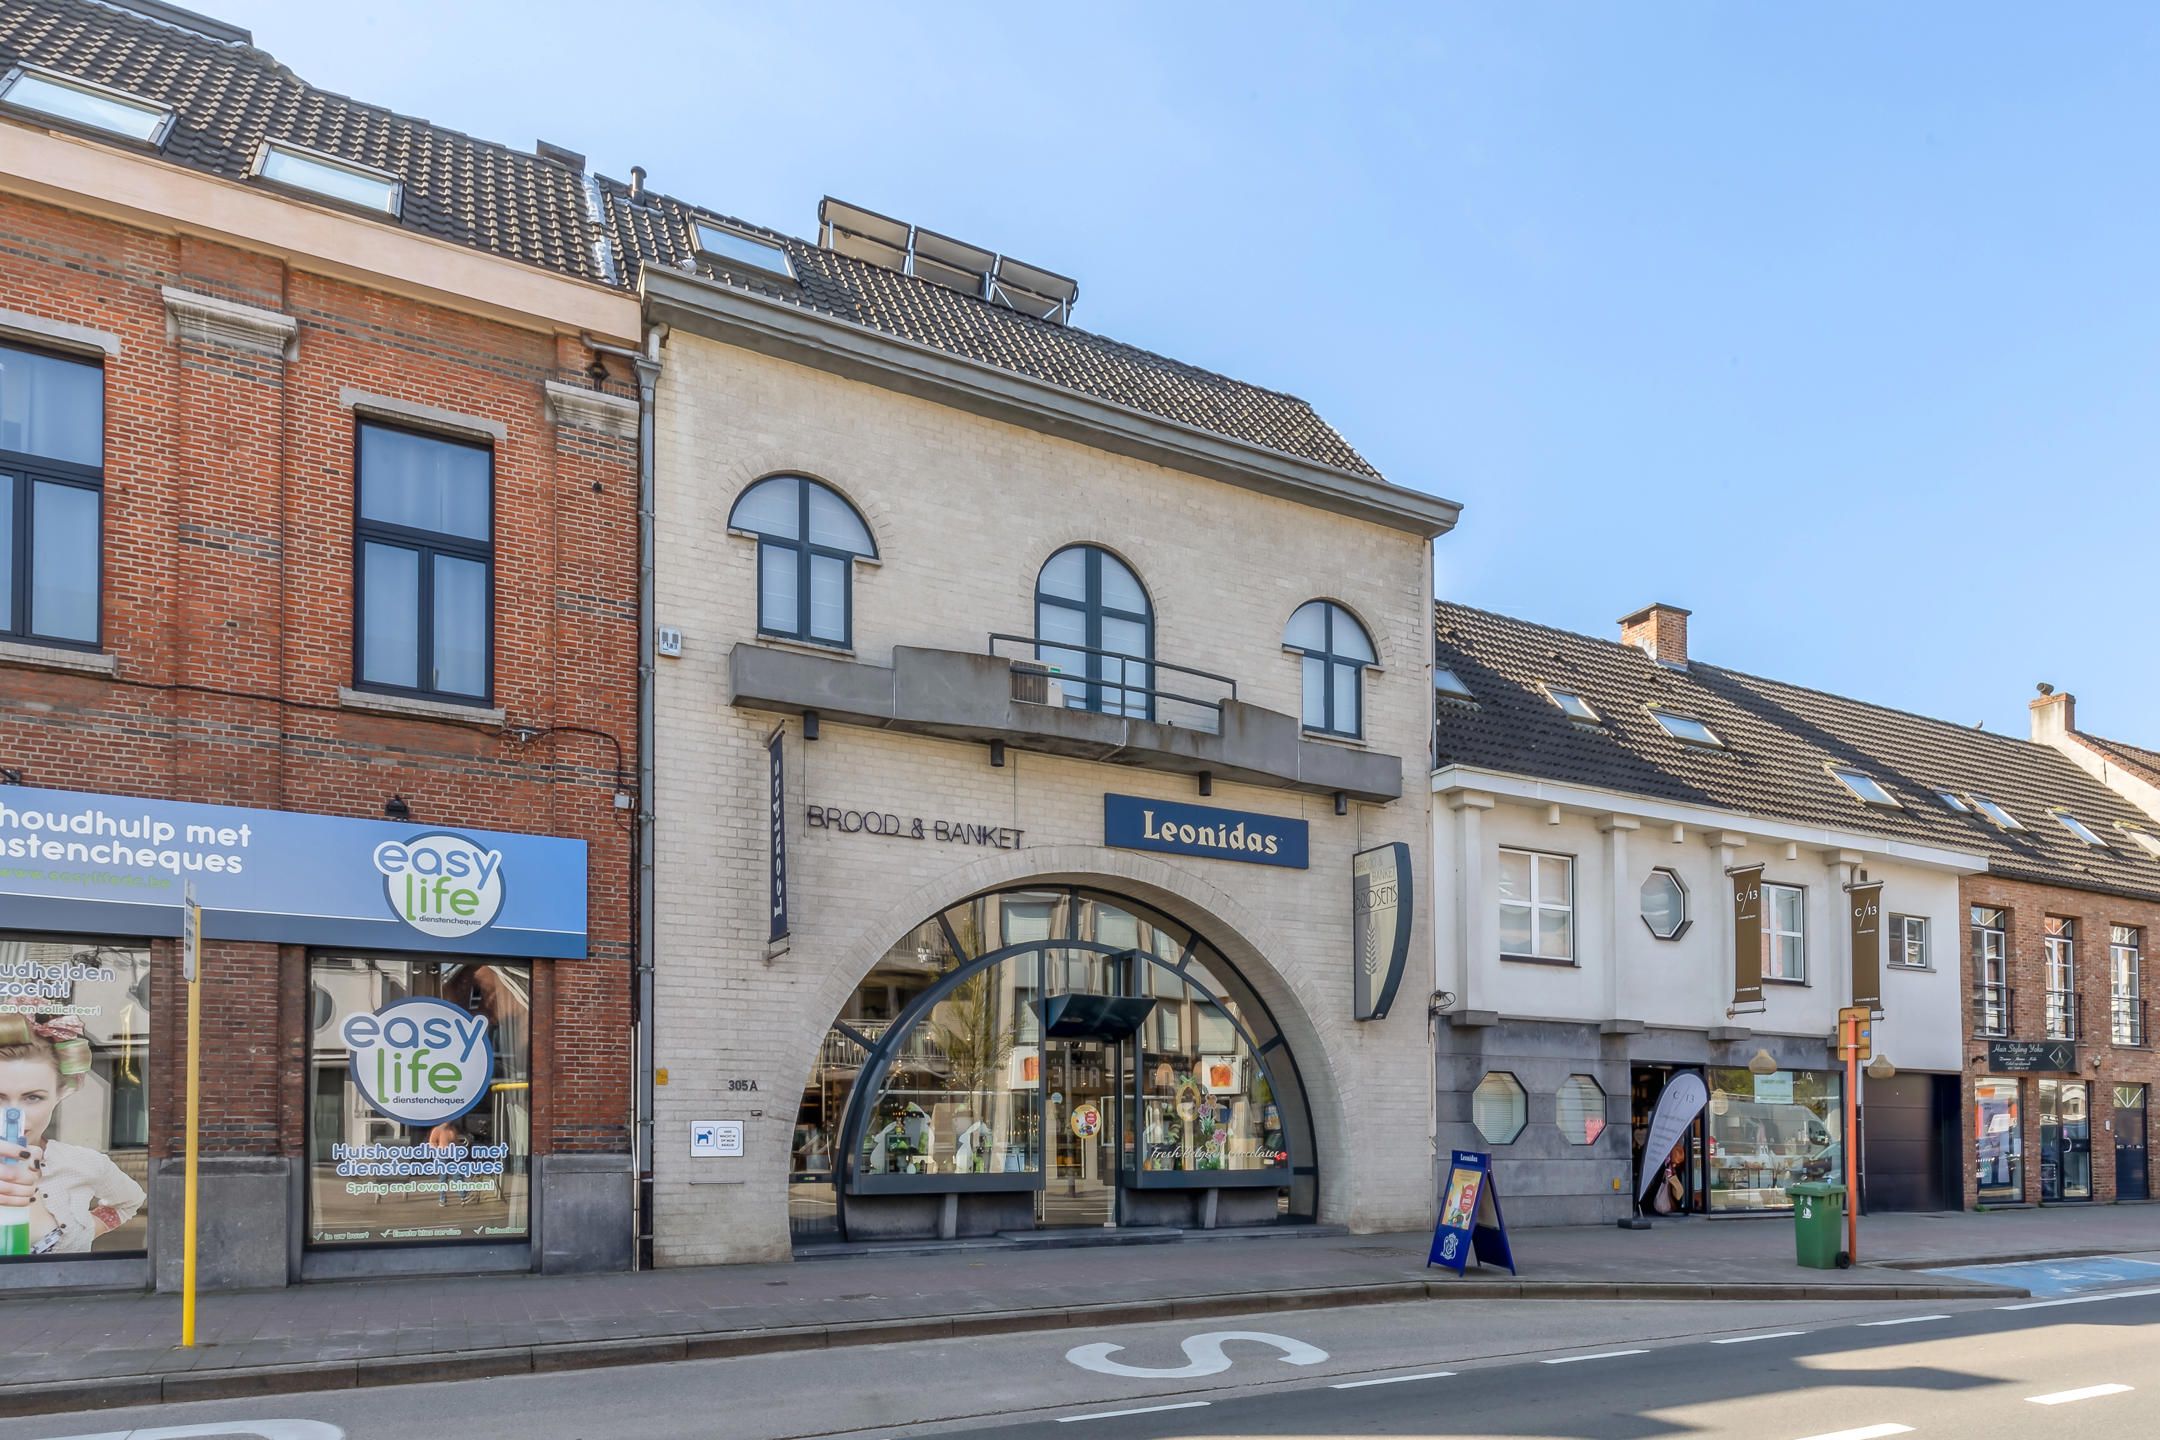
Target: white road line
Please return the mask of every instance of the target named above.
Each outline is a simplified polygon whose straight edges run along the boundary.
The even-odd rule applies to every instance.
[[[1945,1314],[1930,1314],[1869,1322],[1859,1322],[1859,1328],[1874,1328],[1943,1320],[1952,1318]]]
[[[1541,1364],[1554,1365],[1637,1355],[1648,1352],[1643,1349],[1628,1349],[1615,1351],[1544,1359]]]
[[[1341,1390],[1424,1380],[1452,1377],[1456,1372],[1441,1371],[1385,1377],[1332,1384],[1329,1388]]]
[[[2050,1406],[2129,1392],[2134,1388],[2126,1384],[2110,1383],[2027,1398],[2027,1403]]]
[[[1719,1345],[1727,1345],[1801,1336],[1808,1332],[1800,1330],[1788,1330],[1788,1331],[1732,1337],[1714,1340],[1709,1343]]]
[[[1081,1421],[1119,1418],[1193,1408],[1206,1408],[1211,1402],[1193,1401],[1112,1411],[1057,1417],[1058,1423],[1071,1423]]]
[[[2151,1296],[2160,1295],[2160,1287],[2107,1292],[2090,1295],[1997,1306],[1998,1310],[2019,1311]]]
[[[1880,1440],[1884,1437],[1912,1433],[1913,1427],[1894,1423],[1886,1423],[1806,1437],[1803,1440]]]

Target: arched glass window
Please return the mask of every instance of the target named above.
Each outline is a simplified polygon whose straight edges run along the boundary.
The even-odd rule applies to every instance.
[[[1066,707],[1140,718],[1153,717],[1152,679],[1153,639],[1152,609],[1139,580],[1123,562],[1099,547],[1082,545],[1059,550],[1043,567],[1037,585],[1037,657],[1059,673]]]
[[[1312,600],[1299,607],[1291,617],[1282,636],[1285,647],[1302,653],[1302,721],[1307,730],[1354,738],[1362,735],[1362,670],[1377,663],[1376,652],[1364,628],[1348,610],[1332,601]]]
[[[758,537],[758,632],[842,648],[852,646],[852,573],[855,560],[877,558],[871,534],[856,510],[831,488],[800,476],[782,475],[755,482],[738,499],[729,517],[729,528]]]

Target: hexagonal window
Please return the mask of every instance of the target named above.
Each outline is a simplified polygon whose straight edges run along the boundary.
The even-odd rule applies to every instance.
[[[1643,921],[1655,937],[1666,940],[1677,940],[1691,922],[1688,913],[1688,892],[1674,871],[1660,868],[1652,870],[1641,886],[1640,902]]]
[[[1487,1142],[1496,1145],[1512,1144],[1526,1127],[1527,1113],[1526,1091],[1515,1077],[1505,1072],[1488,1072],[1473,1092],[1472,1117],[1474,1125]]]
[[[1578,1074],[1569,1077],[1559,1088],[1556,1098],[1556,1119],[1564,1138],[1570,1145],[1583,1146],[1595,1144],[1606,1129],[1606,1093],[1593,1077]]]

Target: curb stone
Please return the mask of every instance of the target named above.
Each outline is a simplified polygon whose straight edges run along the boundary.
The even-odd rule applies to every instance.
[[[1436,1300],[1517,1299],[1549,1300],[1888,1301],[2027,1298],[2030,1292],[2014,1286],[1889,1283],[1631,1283],[1468,1278],[1409,1280],[1262,1293],[1238,1293],[934,1316],[672,1336],[607,1339],[251,1367],[238,1367],[0,1386],[0,1418],[138,1406],[480,1378],[942,1339]]]

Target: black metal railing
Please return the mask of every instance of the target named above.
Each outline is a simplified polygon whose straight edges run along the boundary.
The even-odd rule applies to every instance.
[[[2116,995],[2111,998],[2111,1024],[2113,1045],[2127,1047],[2145,1047],[2148,1042],[2148,1028],[2145,1002],[2141,997]]]
[[[2082,1035],[2081,1012],[2081,996],[2073,991],[2051,989],[2046,992],[2045,1021],[2045,1038],[2077,1041]]]
[[[987,652],[998,656],[1001,644],[1028,648],[1025,656],[1012,659],[1014,699],[1181,725],[1220,732],[1222,701],[1237,699],[1237,681],[1232,677],[1157,658],[1035,636],[991,632]],[[1222,687],[1223,694],[1200,695],[1158,684],[1162,671]],[[1044,657],[1081,654],[1095,659],[1095,675],[1069,673]]]
[[[1975,997],[1975,1033],[1982,1036],[2006,1037],[2012,1034],[2014,1019],[2014,991],[2006,983],[1982,983]]]

